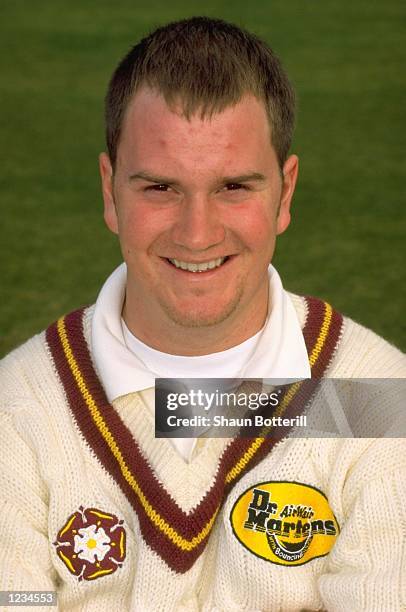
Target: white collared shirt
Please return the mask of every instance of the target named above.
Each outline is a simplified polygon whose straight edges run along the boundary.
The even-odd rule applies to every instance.
[[[279,379],[294,378],[309,378],[311,375],[307,352],[301,328],[292,302],[283,288],[279,275],[273,266],[269,266],[269,311],[264,327],[256,334],[244,342],[225,351],[202,356],[182,356],[163,353],[144,344],[129,331],[121,317],[126,285],[126,264],[121,264],[109,277],[102,288],[98,297],[92,322],[92,350],[97,370],[109,401],[113,401],[119,397],[134,392],[141,391],[154,386],[155,378],[275,378]],[[185,441],[173,439],[173,443],[183,456],[190,456],[194,440]]]

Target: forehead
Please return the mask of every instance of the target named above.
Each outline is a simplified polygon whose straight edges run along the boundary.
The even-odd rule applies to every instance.
[[[129,104],[124,118],[118,152],[118,157],[123,161],[130,155],[156,156],[170,155],[199,157],[207,162],[207,156],[218,156],[220,150],[224,155],[227,151],[236,155],[253,155],[272,147],[269,122],[264,104],[252,95],[246,94],[238,103],[210,116],[202,118],[199,112],[186,119],[180,104],[169,107],[162,95],[148,88],[142,88],[136,94]]]

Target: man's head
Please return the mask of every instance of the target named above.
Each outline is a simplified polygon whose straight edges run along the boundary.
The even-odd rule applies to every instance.
[[[114,170],[124,117],[131,100],[139,89],[146,86],[160,93],[170,107],[180,104],[187,119],[197,113],[203,118],[209,116],[237,103],[244,95],[250,93],[263,103],[271,126],[271,136],[281,169],[287,157],[291,142],[294,125],[294,93],[287,76],[278,59],[269,47],[254,35],[233,25],[220,20],[203,17],[196,17],[163,26],[135,45],[119,65],[112,76],[106,98],[106,137],[109,156]]]
[[[189,52],[196,79],[206,92],[203,98],[189,75],[187,82],[191,89],[188,95],[180,67],[170,59],[178,85],[172,92],[169,68],[160,70],[167,77],[159,85],[152,79],[142,79],[136,87],[126,81],[118,67],[109,94],[121,99],[121,116],[116,118],[117,131],[109,143],[109,153],[100,156],[106,223],[111,230],[119,235],[123,257],[127,264],[127,281],[124,317],[130,329],[145,342],[163,351],[184,354],[201,354],[218,351],[241,342],[259,330],[266,317],[268,298],[267,268],[273,256],[276,236],[285,230],[290,220],[290,204],[296,181],[298,164],[296,156],[287,157],[287,140],[278,152],[275,147],[275,126],[284,114],[280,108],[277,121],[269,118],[276,105],[265,104],[258,92],[234,87],[233,78],[241,68],[230,60],[230,68],[222,71],[222,95],[208,102],[208,92],[214,93],[211,81],[216,82],[221,62],[212,58],[210,37],[217,39],[226,47],[222,34],[233,32],[250,41],[250,36],[223,22],[195,19],[166,27],[167,31],[201,31],[196,40],[196,46],[206,32],[204,48],[194,49],[189,34],[182,54],[180,40],[173,41],[185,69]],[[275,63],[277,91],[291,91],[281,86],[282,73],[278,62],[272,57]],[[263,81],[266,71],[260,62],[258,82]],[[246,65],[253,52],[246,41]],[[159,45],[155,45],[155,62],[160,63]],[[232,37],[230,43],[236,53],[237,42]],[[267,48],[253,39],[252,46]],[[133,72],[126,67],[131,81]],[[292,121],[292,107],[287,115]],[[162,92],[162,83],[168,86]]]

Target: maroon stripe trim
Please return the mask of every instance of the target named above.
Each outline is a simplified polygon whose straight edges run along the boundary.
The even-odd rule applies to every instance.
[[[159,510],[160,515],[185,538],[189,540],[198,535],[213,515],[224,496],[226,475],[248,448],[252,444],[250,440],[237,439],[227,448],[220,461],[214,484],[196,508],[189,514],[185,513],[170,496],[158,479],[141,452],[138,445],[116,411],[109,403],[95,373],[87,345],[82,335],[82,321],[83,311],[77,311],[64,318],[68,340],[84,380],[114,438],[120,441],[120,449],[127,465],[136,478],[151,505]],[[100,432],[94,423],[84,399],[78,388],[65,357],[56,324],[47,329],[47,338],[59,376],[63,384],[73,415],[87,442],[105,468],[118,483],[139,516],[142,534],[147,542],[175,571],[182,572],[189,570],[206,545],[207,538],[192,551],[182,551],[153,524],[146,514],[136,494],[125,479],[117,462]],[[237,479],[232,483],[233,487]]]
[[[332,316],[330,325],[327,336],[320,354],[316,362],[312,368],[311,373],[313,378],[319,378],[323,377],[330,366],[341,336],[343,321],[342,315],[332,308]],[[308,313],[303,331],[304,338],[308,354],[310,355],[319,337],[325,314],[326,306],[326,302],[310,296],[305,297],[308,309]]]
[[[308,353],[310,355],[316,343],[320,333],[321,327],[323,323],[325,311],[325,302],[316,298],[306,296],[305,299],[308,311],[303,331],[303,335]]]
[[[160,482],[130,432],[108,400],[95,372],[87,344],[83,334],[83,309],[72,313],[65,318],[66,331],[71,348],[85,382],[115,440],[120,442],[120,450],[127,465],[151,504],[174,529],[186,539],[191,539],[200,533],[225,498],[225,493],[230,491],[241,477],[269,453],[274,445],[283,435],[265,440],[258,451],[241,472],[228,486],[225,482],[226,476],[252,444],[252,440],[236,438],[224,451],[219,461],[216,477],[212,486],[198,505],[191,513],[186,513],[179,507]],[[58,374],[64,387],[73,416],[88,443],[104,467],[117,482],[138,515],[142,535],[146,542],[174,571],[182,573],[190,569],[205,547],[208,536],[192,551],[183,551],[158,529],[146,514],[136,494],[122,475],[120,467],[103,437],[94,423],[84,399],[78,388],[64,354],[57,328],[55,323],[47,330],[46,335]],[[307,350],[313,346],[318,337],[323,319],[323,303],[308,297],[309,313],[304,331]],[[332,341],[319,357],[320,366],[317,370],[324,371],[336,343]],[[298,409],[299,394],[288,408],[291,414]]]

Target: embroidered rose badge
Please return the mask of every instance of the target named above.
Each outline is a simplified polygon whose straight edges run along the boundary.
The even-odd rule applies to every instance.
[[[54,543],[57,554],[71,573],[77,576],[78,580],[93,580],[114,573],[123,563],[126,553],[126,533],[123,524],[124,520],[119,520],[115,515],[107,513],[95,508],[85,508],[81,507],[68,518],[66,522],[57,535],[57,539]]]

